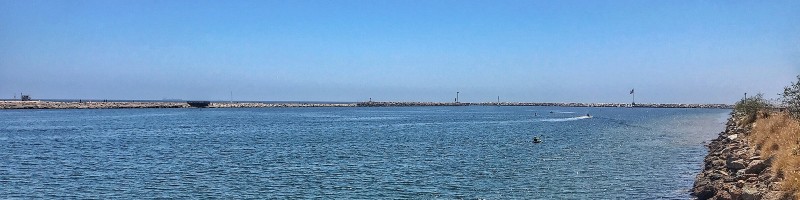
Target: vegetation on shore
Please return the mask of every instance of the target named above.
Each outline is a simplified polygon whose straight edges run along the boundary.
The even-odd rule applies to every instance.
[[[800,76],[798,76],[798,81],[793,83],[789,86],[785,87],[779,102],[775,105],[766,100],[761,94],[743,99],[735,104],[733,114],[735,120],[738,120],[740,125],[751,130],[749,134],[745,136],[747,141],[753,146],[754,150],[758,151],[761,157],[773,159],[772,166],[772,172],[777,177],[782,177],[781,189],[793,193],[795,197],[800,197]]]
[[[761,115],[758,115],[757,119],[752,124],[752,132],[746,137],[748,141],[756,150],[760,151],[761,156],[767,158],[773,158],[772,166],[773,168],[772,172],[778,177],[783,177],[782,186],[782,190],[793,192],[795,197],[800,197],[800,156],[797,155],[800,153],[800,122],[786,114],[788,113],[779,112]]]
[[[797,76],[798,81],[794,82],[790,85],[785,87],[784,91],[781,95],[781,101],[786,107],[791,116],[796,119],[800,119],[800,75]]]
[[[762,112],[760,113],[771,111],[773,106],[769,102],[769,101],[763,98],[763,94],[759,93],[757,95],[745,98],[737,102],[734,106],[733,116],[738,119],[742,120],[740,124],[750,124],[755,121],[757,113]]]

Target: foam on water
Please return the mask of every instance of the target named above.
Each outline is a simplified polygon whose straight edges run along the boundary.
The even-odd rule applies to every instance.
[[[561,118],[556,118],[542,119],[539,121],[548,122],[562,122],[579,120],[584,119],[588,119],[593,118],[590,116],[577,116],[579,117]]]

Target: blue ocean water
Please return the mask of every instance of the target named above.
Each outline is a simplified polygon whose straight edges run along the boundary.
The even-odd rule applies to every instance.
[[[0,198],[207,198],[318,198],[365,199],[386,198],[417,199],[441,198],[534,199],[655,198],[688,199],[695,174],[699,172],[707,149],[703,144],[723,130],[723,123],[730,110],[708,109],[588,108],[467,106],[460,107],[318,108],[206,109],[111,109],[89,110],[0,110]],[[543,143],[533,145],[531,138],[540,135]]]

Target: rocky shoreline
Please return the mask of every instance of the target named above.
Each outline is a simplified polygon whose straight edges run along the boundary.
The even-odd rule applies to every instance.
[[[692,193],[698,199],[742,199],[746,200],[765,199],[792,199],[791,194],[785,191],[781,191],[781,177],[772,172],[772,166],[773,158],[764,158],[760,156],[760,151],[751,146],[745,138],[751,131],[751,125],[740,125],[732,116],[726,124],[726,129],[707,145],[709,152],[704,161],[704,168],[696,177]]]

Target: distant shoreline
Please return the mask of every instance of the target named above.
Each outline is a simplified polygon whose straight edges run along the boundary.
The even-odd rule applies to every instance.
[[[637,104],[633,105],[625,103],[547,103],[525,102],[495,102],[473,103],[439,102],[373,102],[339,103],[301,102],[249,102],[211,102],[207,108],[260,108],[283,107],[401,107],[424,106],[543,106],[566,107],[624,107],[647,108],[707,108],[730,109],[734,106],[726,104],[673,104],[651,103]],[[52,101],[0,101],[0,109],[110,109],[133,108],[191,108],[186,102],[169,101],[171,102],[145,101],[94,101],[86,102],[82,101],[78,102]]]

